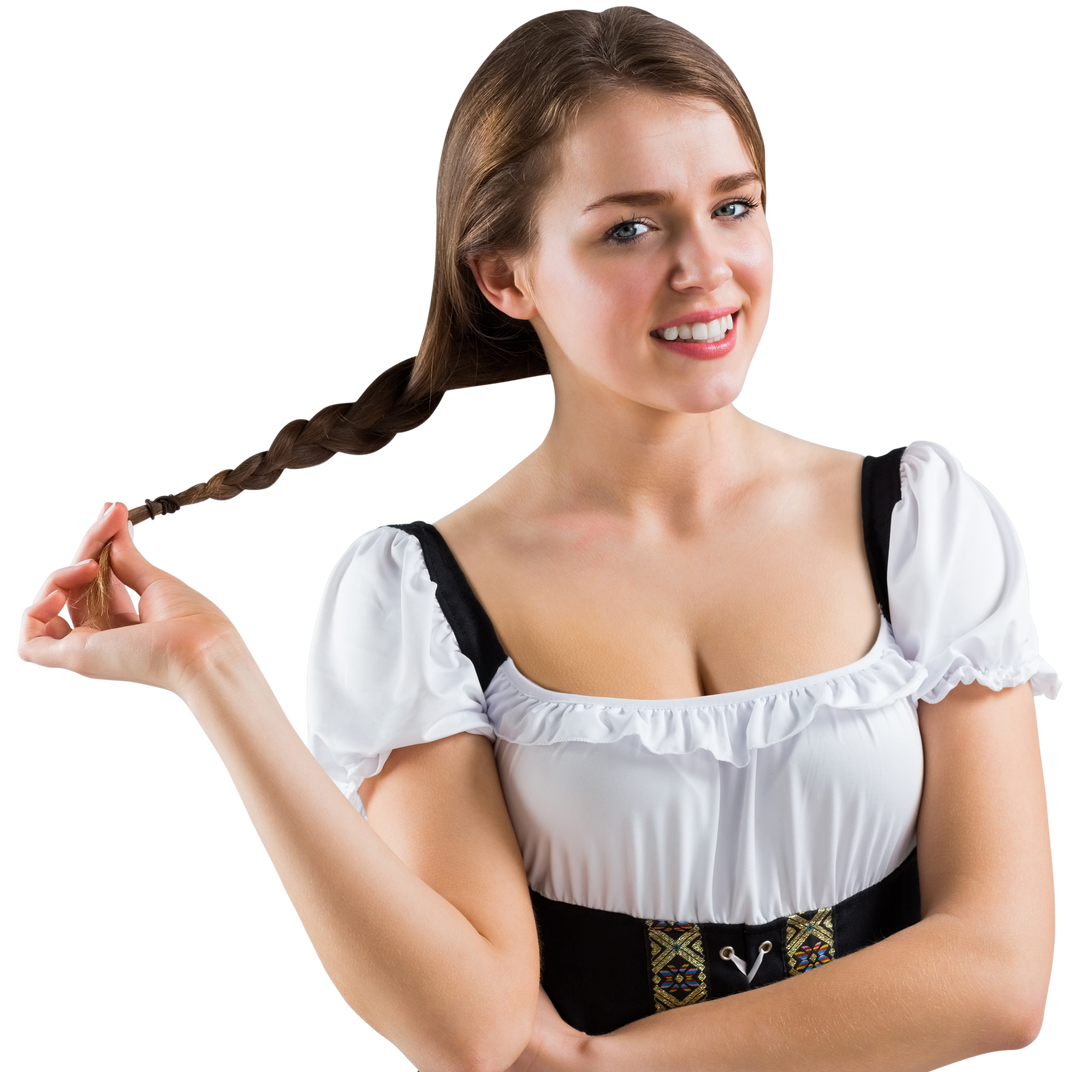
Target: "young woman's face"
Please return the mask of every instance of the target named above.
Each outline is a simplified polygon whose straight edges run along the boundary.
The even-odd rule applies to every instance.
[[[716,104],[637,92],[620,94],[585,111],[561,147],[560,165],[539,206],[537,241],[520,267],[533,323],[547,351],[557,389],[602,388],[654,409],[689,413],[709,412],[729,404],[738,394],[767,319],[772,273],[771,239],[760,203],[761,183],[728,115]]]

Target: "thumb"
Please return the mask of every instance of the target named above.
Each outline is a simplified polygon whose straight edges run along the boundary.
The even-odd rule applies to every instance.
[[[117,510],[118,522],[108,546],[110,568],[120,581],[133,592],[144,592],[151,582],[176,575],[152,560],[135,541],[135,527],[127,518],[126,502],[122,511]]]
[[[145,592],[148,586],[167,572],[150,560],[135,544],[134,529],[127,517],[127,504],[120,499],[108,505],[92,526],[87,529],[80,544],[83,554],[97,562],[97,571],[92,581],[69,605],[73,623],[104,629],[112,625],[131,625],[138,621],[138,613],[131,594]]]
[[[182,603],[187,606],[187,600],[194,596],[200,599],[210,599],[214,606],[232,622],[231,616],[218,602],[172,570],[160,565],[146,554],[135,540],[135,528],[123,513],[108,546],[111,573],[121,583],[112,585],[112,613],[131,613],[132,609],[130,592],[143,597],[154,583],[167,582],[164,588],[173,595],[166,600],[171,612],[177,611]],[[159,587],[154,603],[160,612],[163,606],[160,600],[165,596]],[[139,601],[139,608],[145,606]]]

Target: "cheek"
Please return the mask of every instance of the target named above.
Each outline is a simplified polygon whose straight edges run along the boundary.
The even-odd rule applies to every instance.
[[[748,237],[732,251],[732,267],[737,280],[750,297],[752,302],[767,302],[771,288],[773,269],[773,261],[771,241],[768,234],[757,233]]]
[[[589,340],[590,348],[607,343],[618,344],[641,334],[643,321],[655,297],[656,279],[646,264],[613,258],[600,262],[564,256],[541,266],[536,276],[540,314],[561,345],[573,350],[575,340]]]

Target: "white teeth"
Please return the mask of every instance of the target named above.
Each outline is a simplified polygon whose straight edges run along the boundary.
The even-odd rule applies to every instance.
[[[722,317],[713,319],[707,323],[703,322],[684,323],[676,327],[669,327],[657,330],[654,334],[668,341],[680,340],[709,341],[717,341],[723,338],[733,327],[733,314],[728,314]]]

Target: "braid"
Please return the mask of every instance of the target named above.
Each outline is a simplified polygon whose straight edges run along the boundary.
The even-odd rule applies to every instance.
[[[277,434],[268,449],[247,458],[235,468],[222,470],[205,482],[196,484],[173,496],[180,506],[188,506],[211,499],[228,500],[246,490],[262,490],[274,484],[285,469],[303,469],[323,463],[336,453],[365,454],[381,449],[398,433],[417,427],[431,415],[443,397],[444,390],[420,393],[409,391],[414,359],[410,358],[383,372],[369,386],[357,401],[326,406],[309,420],[300,419],[289,422]],[[135,525],[166,512],[166,505],[156,500],[131,511],[130,519]]]
[[[706,44],[678,26],[632,7],[615,7],[603,12],[559,11],[538,17],[511,33],[483,63],[459,100],[445,138],[436,191],[435,259],[431,301],[418,357],[399,363],[376,378],[356,402],[328,406],[309,420],[290,421],[274,438],[268,449],[175,495],[164,495],[130,512],[134,524],[210,499],[223,500],[274,484],[285,469],[318,466],[337,452],[364,454],[383,448],[397,433],[417,427],[431,415],[448,389],[512,380],[549,372],[543,345],[530,322],[510,316],[486,299],[473,274],[479,261],[489,255],[514,258],[531,252],[537,233],[537,205],[558,161],[554,148],[584,106],[610,92],[633,88],[718,103],[731,119],[765,189],[764,143],[749,100],[730,69]],[[97,577],[83,595],[83,613],[90,622],[106,625],[110,599],[109,546],[103,548]]]
[[[490,362],[457,363],[443,375],[441,385],[416,387],[414,372],[415,358],[409,358],[382,372],[355,402],[328,405],[308,420],[300,419],[289,422],[278,432],[268,449],[244,460],[236,468],[223,470],[173,496],[162,496],[130,511],[132,525],[209,499],[228,500],[246,490],[262,490],[274,484],[285,469],[300,469],[322,464],[336,453],[367,454],[383,448],[399,433],[416,428],[430,417],[448,389],[511,380],[547,372],[546,361],[532,359],[504,360],[498,368]],[[108,543],[100,553],[98,574],[81,597],[87,622],[100,628],[108,626],[111,582],[110,549]]]

